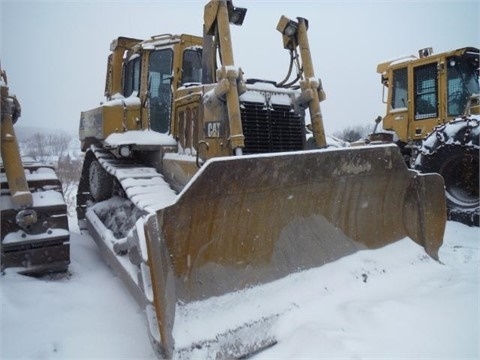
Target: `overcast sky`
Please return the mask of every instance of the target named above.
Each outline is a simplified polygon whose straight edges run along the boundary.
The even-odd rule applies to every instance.
[[[480,1],[398,1],[250,0],[236,0],[233,5],[249,8],[243,26],[233,28],[234,52],[236,65],[242,68],[246,78],[253,77],[279,81],[286,75],[289,59],[287,51],[283,49],[281,35],[275,30],[278,20],[282,14],[290,18],[303,17],[309,19],[309,36],[316,76],[322,79],[328,99],[321,104],[327,133],[332,133],[351,125],[373,123],[373,119],[385,111],[385,106],[382,102],[382,89],[376,67],[378,63],[405,55],[417,54],[418,49],[431,46],[437,52],[469,46],[480,47]],[[0,46],[0,61],[8,76],[10,92],[16,94],[22,104],[22,115],[18,124],[24,126],[55,128],[76,133],[81,111],[96,107],[103,99],[106,63],[111,40],[119,36],[145,38],[162,33],[185,33],[202,35],[204,1],[167,0],[145,1],[42,1],[0,0],[1,39]]]

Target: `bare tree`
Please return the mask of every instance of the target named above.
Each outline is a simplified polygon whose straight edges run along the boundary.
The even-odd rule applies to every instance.
[[[32,157],[37,161],[44,163],[56,163],[63,156],[67,153],[70,144],[72,140],[72,137],[66,133],[43,133],[37,132],[21,143],[21,146],[24,156]]]
[[[76,194],[82,166],[83,158],[74,156],[70,153],[70,148],[72,141],[72,136],[62,132],[57,134],[51,133],[43,133],[37,132],[20,143],[23,156],[32,157],[35,161],[55,167],[57,176],[62,185],[64,198],[67,204],[69,215],[74,216],[76,205]]]
[[[342,130],[337,132],[333,133],[334,136],[345,141],[349,142],[353,142],[367,137],[367,135],[371,133],[375,124],[367,124],[365,125],[361,125],[349,126]]]

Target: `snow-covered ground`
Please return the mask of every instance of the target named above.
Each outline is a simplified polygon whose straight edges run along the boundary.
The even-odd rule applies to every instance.
[[[180,312],[174,334],[187,339],[213,325],[198,320],[210,318],[209,312],[219,308],[244,303],[240,308],[252,306],[250,314],[262,315],[275,309],[283,312],[271,330],[278,341],[276,345],[255,356],[255,359],[303,358],[320,359],[439,359],[476,359],[480,358],[479,307],[480,229],[449,221],[440,253],[441,263],[432,260],[412,241],[405,239],[378,250],[362,251],[320,268],[291,275],[276,282],[217,299],[212,299],[203,304],[202,313]],[[107,359],[155,359],[148,339],[144,314],[117,277],[102,261],[93,240],[87,235],[79,233],[72,218],[71,263],[69,276],[57,279],[38,279],[21,276],[9,270],[0,277],[1,327],[0,359]],[[236,316],[249,316],[245,312]]]

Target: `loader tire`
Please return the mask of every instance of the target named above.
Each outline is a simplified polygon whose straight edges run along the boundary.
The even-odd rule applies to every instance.
[[[89,172],[89,181],[90,193],[93,199],[97,202],[105,200],[112,196],[113,186],[113,178],[110,174],[105,171],[98,161],[94,160],[90,163]]]
[[[479,120],[475,118],[458,119],[434,129],[424,141],[419,155],[416,161],[415,168],[425,173],[432,172],[439,173],[444,179],[447,205],[448,219],[461,222],[471,226],[479,226],[480,203],[479,198],[479,139],[480,131]]]

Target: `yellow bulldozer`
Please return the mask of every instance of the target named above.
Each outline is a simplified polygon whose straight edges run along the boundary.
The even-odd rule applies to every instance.
[[[441,174],[444,179],[448,214],[448,218],[468,224],[479,226],[480,205],[479,194],[479,158],[480,118],[479,49],[474,47],[466,47],[434,55],[432,48],[419,49],[419,56],[408,56],[379,64],[376,71],[381,74],[381,81],[387,92],[384,96],[384,101],[387,105],[387,111],[382,123],[384,131],[389,129],[390,133],[373,133],[371,140],[394,142],[400,147],[407,163],[413,168],[426,173],[433,172]]]
[[[1,217],[1,271],[10,268],[16,268],[20,274],[37,276],[66,271],[70,262],[68,217],[61,184],[53,167],[42,164],[26,158],[22,158],[17,138],[13,126],[21,115],[21,108],[16,96],[9,94],[6,72],[0,69],[1,111],[1,149],[0,178],[1,190],[0,195]]]
[[[113,39],[107,63],[106,101],[100,106],[81,113],[79,132],[85,158],[77,196],[77,211],[80,227],[88,230],[108,263],[117,272],[147,315],[148,332],[157,356],[165,358],[238,358],[247,356],[275,342],[264,322],[271,323],[276,317],[246,323],[189,344],[176,342],[174,329],[177,316],[186,305],[267,283],[302,270],[320,266],[365,248],[377,248],[409,236],[436,260],[442,242],[446,219],[443,178],[437,174],[422,174],[407,168],[397,145],[336,149],[327,149],[320,104],[325,97],[320,80],[315,77],[307,33],[309,23],[304,17],[292,20],[282,15],[277,27],[290,58],[290,70],[281,82],[244,78],[244,72],[234,62],[230,25],[242,25],[247,9],[234,6],[231,0],[211,0],[204,7],[203,36],[161,34],[144,40],[124,37]],[[310,117],[316,149],[308,149],[306,119]]]

